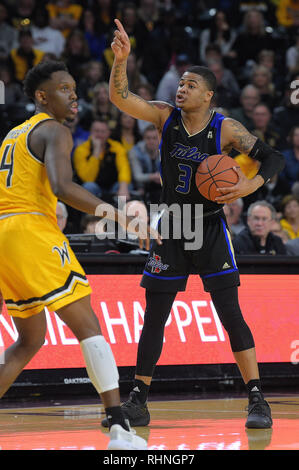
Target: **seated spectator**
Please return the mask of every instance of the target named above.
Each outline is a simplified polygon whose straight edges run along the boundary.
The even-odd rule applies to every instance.
[[[285,78],[281,72],[281,61],[284,62],[284,54],[282,54],[281,60],[276,60],[276,55],[274,50],[268,50],[264,49],[260,51],[258,56],[257,65],[261,65],[267,68],[270,72],[272,77],[272,81],[274,85],[276,90],[279,90],[280,95],[282,94],[284,87],[285,82]]]
[[[119,111],[111,102],[109,98],[109,90],[108,83],[102,82],[96,85],[93,91],[94,94],[92,102],[91,115],[90,117],[91,121],[95,119],[106,120],[108,124],[110,129],[114,129],[116,127]]]
[[[49,2],[46,6],[49,12],[50,18],[50,23],[51,27],[60,31],[61,31],[65,38],[71,33],[71,31],[78,27],[79,23],[83,10],[82,6],[76,3],[71,3],[71,0],[56,0],[58,1]]]
[[[13,27],[19,30],[26,26],[30,25],[33,20],[34,13],[38,3],[38,0],[17,0],[13,2],[9,1],[4,3],[11,7],[9,14],[10,21]]]
[[[84,214],[81,219],[81,223],[80,225],[81,229],[81,233],[88,234],[96,234],[96,225],[100,222],[101,218],[94,215],[88,214]]]
[[[68,213],[66,205],[60,201],[57,202],[56,213],[57,219],[57,223],[61,231],[64,232],[65,229],[67,224],[68,217]]]
[[[179,54],[176,59],[175,65],[172,65],[168,71],[164,74],[158,85],[156,95],[156,99],[160,101],[164,101],[171,104],[175,104],[175,99],[176,93],[180,79],[183,74],[187,69],[191,65],[189,57],[185,54]]]
[[[268,105],[264,103],[259,103],[254,107],[252,115],[252,119],[254,126],[251,132],[253,134],[266,143],[271,146],[275,148],[280,148],[282,144],[280,137],[279,130],[274,127],[271,121],[272,117],[272,112]]]
[[[276,217],[276,212],[273,206],[265,201],[257,201],[249,206],[247,213],[247,227],[233,238],[233,246],[236,254],[260,254],[267,255],[286,254],[286,248],[281,238],[271,233],[271,229],[273,221]]]
[[[285,166],[279,176],[279,180],[285,191],[281,194],[287,194],[291,193],[292,188],[295,183],[298,179],[299,173],[299,125],[292,127],[288,139],[290,146],[290,148],[286,150],[281,150],[285,158]]]
[[[288,232],[290,239],[299,238],[299,199],[292,195],[288,195],[283,198],[282,203],[282,212],[283,216],[280,222],[282,228]]]
[[[83,99],[86,103],[91,103],[94,97],[94,93],[95,87],[98,83],[103,82],[104,76],[103,66],[101,62],[95,60],[91,60],[85,64],[82,70],[84,76],[80,80],[78,85],[77,92],[79,99]]]
[[[79,81],[82,75],[83,66],[89,62],[91,58],[89,47],[87,42],[82,31],[75,29],[67,37],[64,51],[62,55],[62,58],[65,62],[71,75],[72,75],[76,82],[80,82]]]
[[[220,49],[222,57],[224,58],[229,55],[232,45],[234,42],[237,34],[235,29],[229,24],[228,20],[224,11],[218,10],[212,19],[210,26],[202,31],[200,35],[199,46],[199,57],[202,63],[205,63],[207,59],[206,56],[206,46],[212,43],[218,45]]]
[[[291,74],[299,72],[299,25],[296,29],[295,34],[295,42],[287,49],[286,54],[286,65],[288,69],[288,70]]]
[[[250,84],[244,87],[241,92],[240,101],[240,107],[232,109],[230,112],[230,117],[239,121],[250,131],[254,128],[254,124],[252,118],[253,111],[255,107],[260,101],[260,94],[257,88]]]
[[[143,139],[136,144],[129,153],[129,158],[133,175],[133,180],[136,185],[139,192],[143,199],[147,204],[152,203],[156,204],[160,202],[161,186],[160,172],[159,143],[159,138],[156,127],[153,125],[149,124],[145,130],[143,135]]]
[[[129,162],[126,151],[120,143],[110,139],[110,130],[106,121],[96,120],[91,126],[89,139],[77,147],[74,152],[73,161],[74,171],[84,187],[90,192],[107,201],[111,202],[114,196],[124,196],[130,200],[129,187],[131,180],[131,171]]]
[[[139,132],[137,121],[136,119],[124,112],[120,112],[118,117],[116,126],[112,133],[111,138],[121,143],[128,153],[138,141],[141,140],[141,136]]]
[[[299,26],[299,6],[297,0],[280,0],[277,4],[276,16],[279,24],[287,28],[294,26]]]
[[[33,21],[31,29],[35,48],[47,53],[53,54],[56,58],[60,58],[65,46],[65,38],[61,32],[53,28],[49,24],[49,14],[47,9],[39,6],[35,11],[33,18]]]
[[[81,27],[83,31],[85,39],[88,44],[90,52],[92,58],[98,61],[102,62],[104,52],[107,46],[107,38],[102,29],[97,27],[96,18],[93,13],[91,9],[85,9],[82,16]]]
[[[242,27],[235,40],[231,49],[236,53],[238,65],[242,74],[243,71],[243,67],[251,63],[249,61],[256,61],[259,53],[262,49],[275,50],[276,46],[272,33],[267,31],[265,25],[265,20],[262,12],[254,8],[249,10],[244,14]]]
[[[7,22],[8,18],[8,11],[6,6],[3,2],[0,5],[0,61],[5,61],[8,59],[10,51],[17,46],[18,38],[18,33],[16,28],[14,28]]]
[[[151,84],[147,83],[148,84],[142,84],[138,86],[137,91],[137,95],[141,97],[146,101],[152,101],[154,98],[154,88]],[[137,122],[140,135],[143,135],[144,131],[149,124],[149,122],[144,120],[138,119]]]
[[[266,67],[262,65],[258,65],[253,68],[251,78],[251,83],[259,90],[260,96],[260,100],[264,103],[268,105],[272,111],[278,104],[280,99],[280,95],[274,86],[272,79],[272,74],[270,70]]]
[[[274,219],[271,226],[271,231],[274,235],[278,236],[282,239],[283,243],[286,243],[290,238],[288,232],[284,229],[282,227],[280,223],[278,218],[276,219]]]
[[[240,198],[235,201],[231,203],[227,204],[225,204],[224,208],[227,222],[229,226],[231,233],[232,236],[234,237],[242,231],[245,227],[245,225],[243,219],[243,208],[244,204],[242,198]]]
[[[15,77],[19,82],[23,81],[28,70],[39,63],[43,58],[45,53],[42,51],[34,48],[34,42],[31,31],[28,29],[19,31],[19,47],[11,50],[10,54],[9,61],[13,68]]]
[[[273,114],[273,124],[280,130],[281,138],[283,141],[285,149],[288,147],[288,143],[287,139],[290,131],[294,125],[299,122],[299,100],[295,98],[298,97],[298,86],[296,87],[297,91],[294,89],[293,85],[296,80],[299,80],[299,73],[292,75],[288,81],[286,85],[284,94],[283,101],[280,106],[274,109]]]
[[[229,109],[237,106],[239,102],[240,89],[238,83],[235,78],[233,74],[229,69],[225,68],[222,62],[217,60],[211,60],[207,62],[208,68],[213,72],[216,78],[217,84],[215,95],[215,101],[219,107],[223,107]]]
[[[285,243],[287,254],[293,256],[299,256],[299,238],[294,238],[296,239],[287,240]]]
[[[146,84],[148,83],[147,79],[140,71],[139,63],[137,62],[135,53],[131,52],[128,57],[127,62],[127,71],[128,83],[128,87],[131,92],[136,93],[139,86],[139,85]]]

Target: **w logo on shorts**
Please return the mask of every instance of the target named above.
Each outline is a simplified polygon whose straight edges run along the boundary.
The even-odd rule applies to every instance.
[[[163,264],[160,256],[153,253],[153,256],[149,258],[148,265],[148,267],[151,267],[151,272],[154,273],[160,273],[163,269],[163,271],[168,269],[169,267],[169,265],[167,264]]]
[[[70,256],[69,257],[68,247],[66,241],[63,242],[63,247],[61,248],[57,247],[59,246],[55,246],[52,248],[52,252],[57,251],[60,257],[62,266],[62,268],[65,264],[65,260],[67,259],[68,262],[71,263]]]

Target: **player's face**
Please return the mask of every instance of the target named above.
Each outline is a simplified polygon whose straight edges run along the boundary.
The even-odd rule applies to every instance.
[[[213,92],[208,90],[207,86],[205,82],[202,77],[194,73],[189,72],[185,72],[181,78],[178,87],[176,95],[176,106],[180,108],[185,111],[195,109],[204,104],[209,105],[211,99],[213,95]]]
[[[60,122],[67,120],[73,120],[78,112],[78,107],[76,91],[76,83],[69,73],[62,71],[58,71],[53,73],[52,74],[51,79],[44,83],[41,87],[41,92],[39,95],[39,103],[45,110],[47,112]]]

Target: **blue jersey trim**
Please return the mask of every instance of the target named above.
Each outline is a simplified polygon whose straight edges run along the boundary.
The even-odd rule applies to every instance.
[[[222,115],[218,113],[216,113],[210,125],[216,128],[216,143],[217,153],[220,155],[222,153],[221,146],[221,129],[222,123],[225,117],[225,116]]]
[[[212,277],[216,276],[223,275],[238,271],[238,269],[237,268],[233,268],[233,269],[222,271],[215,273],[210,274],[202,276],[201,276],[203,279]]]
[[[153,274],[146,271],[143,271],[143,274],[147,275],[154,278],[161,280],[173,280],[184,279],[188,277],[189,276],[179,276],[167,277],[163,277],[156,275]]]
[[[231,259],[233,266],[236,269],[238,269],[236,265],[234,260],[234,256],[231,249],[231,245],[228,238],[226,226],[225,222],[223,218],[221,218],[222,223],[225,236],[227,244]]]

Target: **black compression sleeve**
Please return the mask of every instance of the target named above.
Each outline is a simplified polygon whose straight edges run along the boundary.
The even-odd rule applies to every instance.
[[[283,169],[285,165],[284,157],[281,153],[259,139],[258,138],[252,149],[248,155],[252,158],[257,160],[261,162],[261,165],[258,174],[262,176],[265,182],[269,181],[275,174],[279,174]]]

